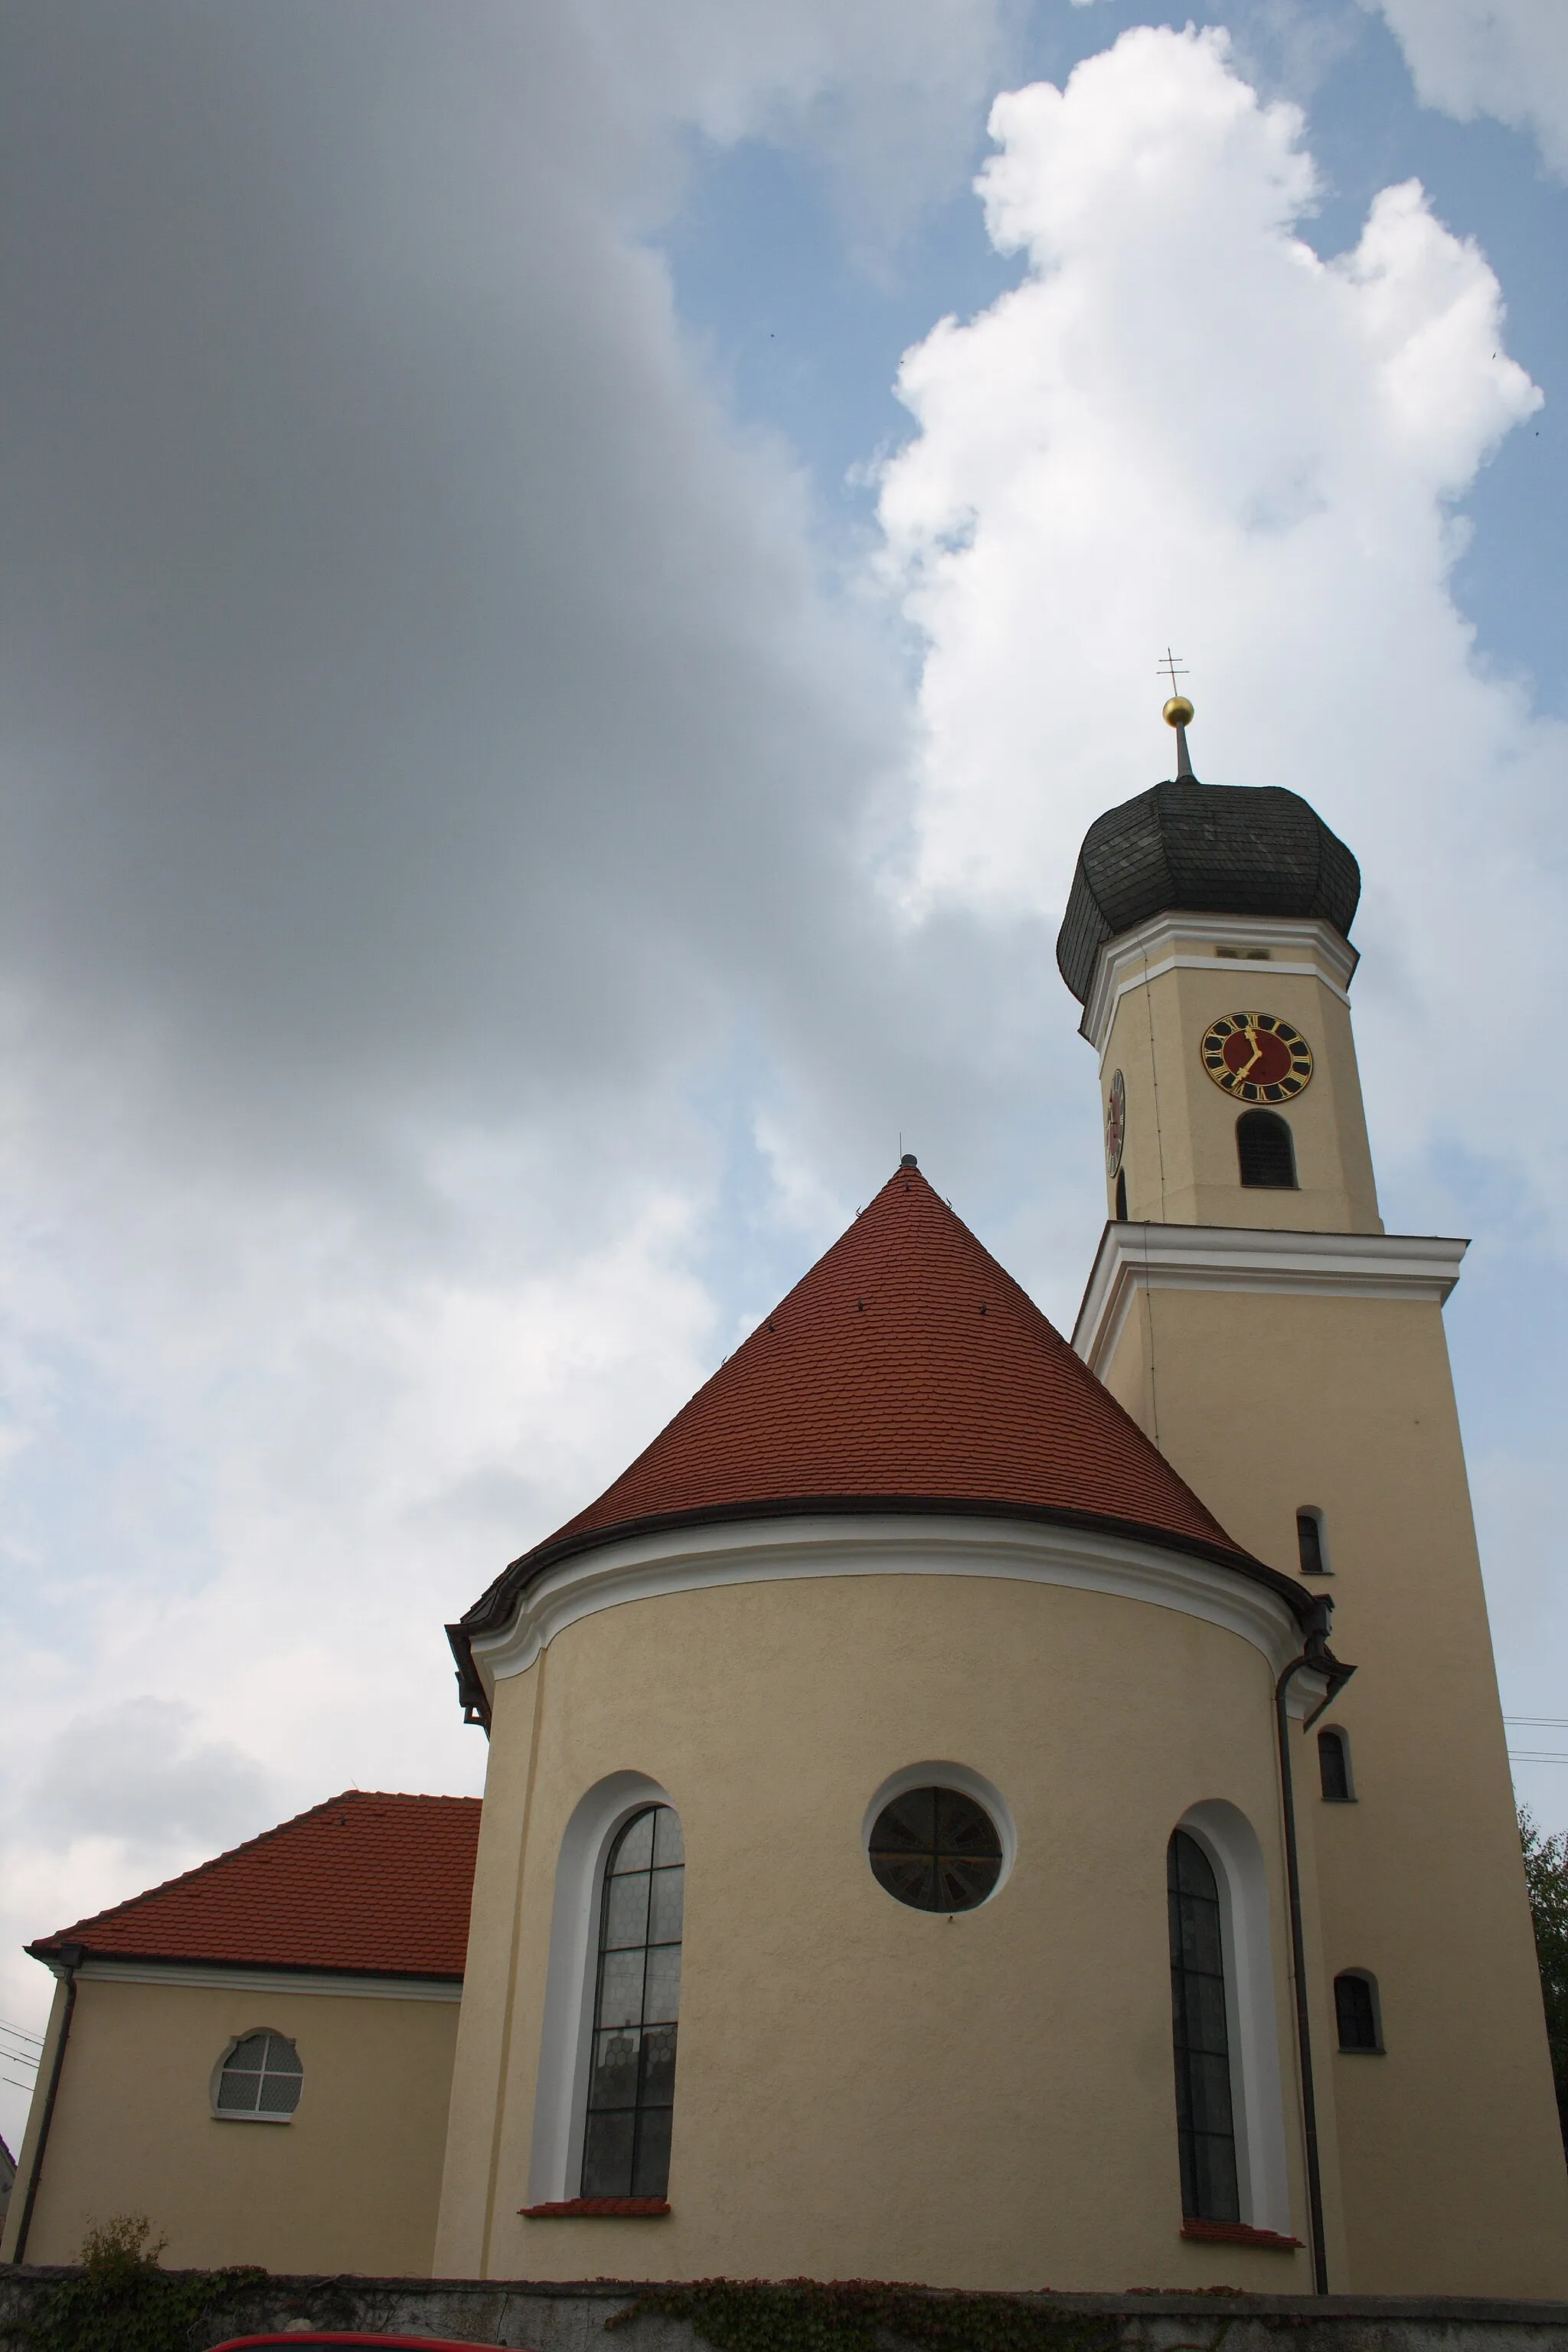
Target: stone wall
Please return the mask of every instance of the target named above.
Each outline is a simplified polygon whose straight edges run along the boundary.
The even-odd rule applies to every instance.
[[[1169,2294],[1125,2295],[1065,2294],[1019,2298],[1069,2317],[1102,2320],[1107,2341],[1134,2352],[1568,2352],[1568,2304],[1436,2298]],[[646,2315],[605,2342],[604,2326],[639,2289],[618,2282],[549,2283],[273,2276],[192,2336],[192,2352],[204,2352],[230,2336],[284,2329],[387,2332],[509,2347],[510,2352],[711,2352],[688,2323]],[[0,2352],[22,2352],[28,2313],[67,2272],[45,2266],[0,2270]]]

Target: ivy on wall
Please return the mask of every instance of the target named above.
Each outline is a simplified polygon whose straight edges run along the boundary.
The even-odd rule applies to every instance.
[[[804,2280],[777,2283],[716,2279],[648,2289],[605,2323],[607,2329],[626,2326],[647,2313],[686,2322],[719,2352],[886,2352],[889,2336],[923,2352],[1114,2352],[1121,2331],[1100,2318],[1057,2312],[1037,2301],[924,2290],[876,2282],[824,2283]]]

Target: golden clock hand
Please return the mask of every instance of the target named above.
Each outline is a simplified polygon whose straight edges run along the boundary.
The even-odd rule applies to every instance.
[[[1249,1019],[1245,1025],[1245,1034],[1253,1047],[1252,1058],[1238,1075],[1243,1078],[1247,1077],[1264,1057],[1263,1044],[1255,1022]]]

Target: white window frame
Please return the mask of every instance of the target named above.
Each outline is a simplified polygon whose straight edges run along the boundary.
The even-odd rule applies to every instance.
[[[1242,2221],[1254,2228],[1292,2235],[1268,1875],[1259,1840],[1246,1815],[1227,1801],[1210,1799],[1192,1808],[1175,1826],[1196,1841],[1214,1868],[1219,1893],[1233,2115]]]
[[[629,1819],[650,1805],[673,1803],[662,1785],[637,1771],[624,1769],[598,1782],[579,1800],[563,1834],[556,1872],[529,2179],[530,2204],[574,2200],[580,2195],[590,2058],[597,1976],[599,1916],[605,1872],[615,1839]]]
[[[278,2028],[259,2023],[231,2036],[209,2079],[209,2104],[214,2119],[227,2123],[277,2125],[291,2125],[298,2111],[299,2100],[287,2113],[226,2108],[219,2104],[223,2075],[234,2053],[243,2042],[258,2034],[266,2034],[283,2042],[299,2056],[296,2040]],[[300,2099],[303,2097],[304,2071],[301,2061]]]

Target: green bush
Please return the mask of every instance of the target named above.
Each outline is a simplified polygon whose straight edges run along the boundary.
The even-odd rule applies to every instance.
[[[145,2215],[121,2214],[89,2228],[79,2252],[80,2268],[51,2288],[40,2313],[25,2326],[26,2352],[188,2352],[195,2326],[267,2277],[264,2271],[244,2267],[215,2272],[164,2272],[159,2259],[167,2240],[152,2238],[152,2224]]]

